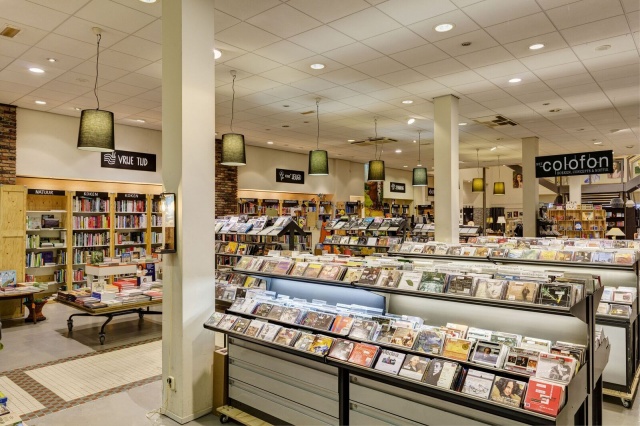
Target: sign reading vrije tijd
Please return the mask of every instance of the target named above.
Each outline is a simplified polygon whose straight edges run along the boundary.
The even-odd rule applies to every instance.
[[[110,168],[156,172],[156,155],[147,153],[133,152],[116,150],[112,152],[103,152],[101,156],[101,167],[106,168]]]
[[[589,152],[559,155],[536,157],[535,165],[536,167],[536,178],[578,175],[589,175],[607,173],[613,173],[613,150],[603,151]]]

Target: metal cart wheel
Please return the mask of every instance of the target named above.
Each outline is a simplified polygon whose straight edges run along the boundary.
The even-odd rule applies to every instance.
[[[220,423],[225,424],[229,422],[230,418],[226,415],[225,416],[224,414],[220,416]]]
[[[105,336],[104,334],[100,334],[99,336],[100,344],[103,345],[104,345],[105,340]]]
[[[627,399],[621,398],[621,402],[623,407],[628,409],[632,407],[632,403],[631,400]]]
[[[72,332],[73,326],[73,320],[69,319],[67,322],[68,330],[70,332]]]

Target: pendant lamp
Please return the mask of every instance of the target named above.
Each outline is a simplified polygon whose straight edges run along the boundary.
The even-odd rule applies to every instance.
[[[309,151],[309,161],[308,172],[309,176],[325,176],[329,174],[328,153],[326,150],[320,150],[319,147],[320,123],[319,122],[319,104],[320,98],[316,98],[317,120],[317,145],[316,150]]]
[[[422,168],[420,151],[421,137],[421,131],[418,131],[418,137],[419,157],[417,167],[413,169],[413,179],[412,186],[428,186],[428,179],[427,170],[424,166]]]
[[[100,106],[97,91],[98,73],[99,55],[100,51],[99,47],[101,38],[101,29],[94,26],[93,31],[97,37],[96,77],[94,87],[94,93],[97,103],[97,109],[92,109],[82,110],[81,114],[77,146],[77,149],[89,151],[106,152],[113,152],[115,149],[114,132],[114,115],[111,111],[100,110]]]
[[[244,138],[242,134],[233,133],[234,104],[235,100],[235,81],[237,73],[234,69],[229,72],[232,76],[232,105],[230,129],[231,133],[222,134],[222,142],[221,165],[230,166],[242,166],[246,165],[246,158]]]
[[[500,181],[500,177],[501,171],[499,157],[498,155],[499,178],[499,181],[495,182],[494,183],[493,190],[493,194],[496,195],[505,195],[505,183],[502,181]]]
[[[381,150],[380,158],[377,158],[377,138],[378,140],[377,131],[377,119],[378,118],[374,119],[375,133],[375,153],[374,160],[369,161],[368,166],[368,181],[385,181],[385,166],[384,161],[380,160],[382,152]]]
[[[484,192],[484,180],[481,176],[472,180],[472,192]],[[479,173],[479,149],[477,149],[477,170]]]

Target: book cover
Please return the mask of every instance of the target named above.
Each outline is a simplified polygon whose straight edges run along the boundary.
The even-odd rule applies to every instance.
[[[328,357],[334,358],[339,360],[346,361],[350,358],[349,357],[354,349],[356,343],[352,341],[343,339],[335,339],[335,340],[329,352]]]
[[[539,294],[537,300],[537,304],[560,307],[570,307],[572,302],[572,294],[573,286],[569,284],[551,283],[541,283],[539,290]]]
[[[540,353],[536,371],[536,378],[567,384],[573,376],[576,366],[576,361],[573,357],[547,353]]]
[[[397,327],[394,332],[390,343],[394,345],[402,346],[408,348],[412,348],[414,344],[416,338],[417,332],[413,329],[402,327]]]
[[[507,287],[507,281],[502,280],[481,278],[477,278],[473,294],[474,296],[479,298],[488,299],[499,300],[503,298]]]
[[[220,321],[217,326],[217,327],[221,329],[230,330],[231,328],[235,323],[238,319],[238,317],[237,316],[226,314]]]
[[[275,267],[272,272],[274,274],[281,275],[285,275],[288,273],[291,266],[291,261],[287,260],[283,261],[279,261]]]
[[[290,269],[289,275],[294,276],[303,276],[305,271],[308,266],[308,262],[296,262],[291,270]]]
[[[446,274],[439,272],[423,272],[422,276],[418,290],[421,291],[433,293],[443,293],[445,288],[446,280]]]
[[[273,305],[269,303],[260,303],[255,309],[253,313],[255,315],[261,317],[267,317],[270,311],[273,307]]]
[[[502,344],[484,340],[477,340],[471,357],[471,361],[479,364],[486,365],[497,368],[501,367],[502,361],[502,354],[503,346]]]
[[[304,313],[303,309],[294,307],[286,307],[283,311],[280,317],[279,321],[294,324],[299,323],[300,319],[303,317]]]
[[[321,330],[326,330],[326,331],[330,330],[330,329],[335,318],[335,315],[326,313],[317,313],[317,317],[314,323],[314,328]]]
[[[424,382],[431,385],[447,389],[451,388],[459,371],[458,368],[459,366],[457,362],[445,361],[438,359],[434,359],[430,364],[424,378]]]
[[[527,383],[520,381],[504,377],[496,376],[496,377],[492,386],[491,392],[489,400],[516,408],[520,408],[522,400],[523,400]]]
[[[394,288],[398,287],[401,278],[402,272],[397,270],[382,270],[376,284],[377,286]]]
[[[471,295],[473,286],[473,277],[464,275],[450,275],[447,289],[447,293],[467,295]]]
[[[523,336],[517,334],[502,332],[495,331],[492,332],[490,341],[493,342],[500,343],[506,346],[512,347],[516,347],[520,345]]]
[[[263,264],[261,268],[261,272],[272,274],[275,269],[278,265],[279,262],[276,260],[266,260]]]
[[[371,367],[380,347],[364,343],[356,343],[348,359],[348,362],[360,365],[364,367]]]
[[[314,340],[316,336],[313,334],[305,332],[301,332],[297,340],[296,340],[294,344],[294,348],[303,351],[308,351]]]
[[[266,317],[268,319],[276,320],[276,321],[280,320],[280,318],[285,308],[284,306],[278,305],[273,305]]]
[[[399,289],[410,290],[417,291],[419,288],[422,281],[423,271],[403,271],[398,284],[396,284]]]
[[[344,267],[340,265],[332,265],[326,264],[322,269],[318,276],[318,279],[328,280],[333,281],[338,280],[341,273],[344,269]]]
[[[359,281],[362,274],[364,270],[363,268],[357,268],[349,267],[346,272],[342,280],[344,282],[354,283]]]
[[[273,341],[278,333],[282,327],[278,325],[269,323],[262,328],[262,330],[258,336],[258,338],[267,341]]]
[[[392,351],[387,349],[383,349],[374,368],[374,369],[395,375],[397,375],[402,367],[404,359],[406,355],[404,353]]]
[[[436,355],[441,354],[445,339],[444,333],[440,331],[423,329],[419,333],[414,345],[413,350],[430,354]]]
[[[348,335],[354,322],[354,318],[349,316],[343,315],[337,315],[335,319],[331,328],[331,331],[337,334],[344,335]]]
[[[528,410],[556,417],[564,403],[565,395],[565,387],[560,384],[547,382],[534,378],[530,378],[524,399],[523,407]]]
[[[252,337],[257,338],[260,333],[261,332],[263,327],[267,324],[266,322],[255,319],[251,321],[244,334],[249,337]]]
[[[530,375],[535,375],[540,352],[541,351],[524,348],[512,347],[507,354],[503,367],[505,370],[514,371]]]
[[[494,374],[476,370],[470,368],[467,372],[461,392],[475,397],[488,399],[491,392],[495,376]]]
[[[364,285],[369,285],[374,286],[378,279],[382,270],[380,267],[366,267],[363,272],[358,283]]]
[[[419,381],[422,381],[428,368],[430,359],[428,358],[416,355],[408,355],[405,359],[403,364],[399,371],[398,375]]]
[[[323,265],[319,263],[310,263],[305,270],[303,274],[304,277],[313,278],[317,278],[319,275],[322,269]]]
[[[537,293],[538,287],[538,283],[532,282],[510,281],[509,280],[504,300],[530,303],[534,303]]]
[[[233,331],[239,333],[244,333],[249,325],[251,321],[251,320],[244,318],[239,318],[234,324],[231,329]]]
[[[353,324],[350,331],[349,336],[355,339],[362,340],[371,340],[376,330],[378,325],[376,321],[370,320],[360,319],[356,319]]]
[[[443,349],[443,356],[454,359],[463,361],[467,361],[469,357],[469,353],[472,347],[472,342],[466,339],[451,337],[447,337],[444,344]]]
[[[235,267],[235,268],[245,270],[247,270],[254,258],[252,257],[247,256],[243,256],[238,262]]]
[[[289,328],[281,328],[277,334],[273,341],[274,343],[286,346],[292,346],[299,333],[299,331],[295,329]]]
[[[316,355],[325,356],[329,351],[332,346],[334,339],[330,337],[321,335],[316,335],[313,342],[309,347],[308,351]]]

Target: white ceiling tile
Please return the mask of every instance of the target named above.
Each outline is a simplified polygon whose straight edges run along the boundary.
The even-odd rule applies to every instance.
[[[437,47],[431,44],[425,44],[425,45],[393,54],[391,57],[409,67],[417,67],[426,64],[446,59],[450,56],[448,55]]]
[[[143,99],[149,100],[156,101],[160,102],[162,99],[162,94],[161,90],[155,89],[157,90],[152,90],[144,93],[138,96],[138,98]]]
[[[368,61],[383,56],[381,53],[359,42],[353,43],[343,47],[329,51],[324,53],[324,55],[336,61],[349,66]]]
[[[457,56],[456,59],[465,65],[470,68],[476,68],[507,61],[512,60],[513,56],[505,49],[501,46],[497,46],[495,47],[463,55]]]
[[[417,67],[414,68],[415,70],[428,77],[434,78],[445,75],[450,74],[461,72],[469,70],[468,68],[455,59],[451,58],[449,59],[443,60]]]
[[[313,77],[297,81],[290,83],[293,86],[308,92],[315,92],[328,89],[335,86],[335,84],[326,80],[322,79],[318,77]]]
[[[248,53],[246,54],[225,62],[226,66],[241,70],[247,73],[255,74],[259,74],[278,67],[281,65],[276,62],[253,53]]]
[[[536,81],[535,76],[531,76],[531,78],[527,79],[523,79],[523,81],[534,81],[530,83],[522,83],[514,84],[506,83],[506,86],[501,84],[505,84],[504,80],[492,80],[493,83],[501,87],[506,91],[513,96],[517,96],[517,95],[547,90],[548,86],[544,83],[540,81]]]
[[[75,84],[67,83],[62,81],[54,80],[49,82],[42,86],[42,88],[51,90],[61,92],[72,94],[76,96],[89,95],[94,96],[92,88],[85,87]],[[98,94],[101,99],[101,92],[99,89]],[[94,105],[95,103],[95,96],[94,99]]]
[[[628,51],[632,51],[637,49],[632,37],[630,34],[620,36],[601,40],[594,43],[587,43],[580,45],[574,46],[573,50],[579,58],[580,60],[584,60],[611,55]],[[598,47],[603,45],[608,45],[611,47],[607,50],[597,50]]]
[[[481,29],[468,33],[434,42],[436,46],[451,56],[457,56],[474,52],[499,45],[488,33]],[[471,45],[466,46],[462,46],[462,43],[466,43],[471,42]]]
[[[640,3],[636,0],[621,0],[625,13],[628,13],[640,10]]]
[[[3,19],[7,19],[18,23],[50,31],[59,25],[68,18],[68,14],[64,13],[33,3],[22,0],[3,0],[2,5],[2,15]]]
[[[639,56],[637,51],[628,51],[610,55],[589,59],[583,61],[584,66],[591,72],[611,68],[615,68],[628,65],[637,65],[639,62]]]
[[[519,60],[512,60],[488,66],[477,68],[474,71],[487,79],[491,79],[500,77],[504,77],[507,79],[521,77],[521,74],[525,74],[529,71]]]
[[[487,91],[470,94],[469,93],[467,97],[477,102],[480,102],[508,97],[511,95],[499,88],[495,88]],[[483,82],[478,82],[481,83]]]
[[[406,69],[406,67],[398,62],[386,56],[380,58],[358,64],[353,66],[353,68],[374,77],[381,75]]]
[[[585,43],[593,42],[622,35],[629,34],[630,30],[624,15],[620,15],[615,17],[604,19],[570,28],[561,31],[562,35],[569,44],[573,46]]]
[[[283,84],[289,84],[293,82],[305,79],[310,77],[310,74],[306,73],[290,67],[281,66],[262,73],[262,76],[279,82]]]
[[[460,93],[467,95],[478,93],[485,93],[497,89],[497,87],[492,83],[488,81],[478,81],[480,82],[468,83],[462,85],[452,86],[452,89]]]
[[[266,90],[265,93],[269,95],[277,97],[283,99],[291,99],[297,97],[306,95],[307,93],[303,90],[287,85],[279,85],[279,86]]]
[[[130,36],[113,45],[110,49],[116,51],[152,61],[156,61],[162,59],[162,48],[161,44],[133,36]]]
[[[290,0],[287,4],[325,23],[347,16],[364,9],[371,6],[362,0],[351,0],[347,1],[341,0],[324,0],[321,2],[305,0]]]
[[[157,61],[153,63],[141,68],[135,72],[159,79],[163,78],[162,77],[162,61]]]
[[[102,86],[100,89],[101,92],[104,91],[125,95],[129,95],[127,97],[135,96],[144,92],[148,91],[148,89],[134,86],[118,82],[111,82]]]
[[[123,69],[129,71],[135,71],[145,66],[149,65],[151,61],[127,54],[108,49],[100,54],[100,65],[105,64],[105,65]]]
[[[258,50],[255,53],[261,56],[265,57],[283,64],[287,64],[301,60],[315,55],[315,53],[298,45],[285,40],[282,40]]]
[[[142,99],[135,97],[128,99],[121,102],[122,104],[127,105],[138,107],[144,110],[152,109],[153,108],[160,107],[161,103],[157,101],[153,101]]]
[[[14,38],[0,37],[0,51],[5,55],[10,56],[14,54],[14,51],[20,50],[20,46],[27,46],[34,45],[48,34],[48,31],[18,23],[5,18],[3,18],[2,21],[3,26],[11,26],[20,30],[20,31]]]
[[[571,76],[545,80],[545,82],[548,86],[554,90],[573,86],[586,84],[595,82],[589,73],[583,73],[581,74],[573,75]]]
[[[118,82],[143,88],[149,90],[161,87],[161,79],[137,73],[131,73],[117,80]]]
[[[135,36],[151,41],[158,43],[162,43],[162,22],[159,18],[148,25],[133,34]]]
[[[560,30],[622,14],[623,10],[619,0],[584,0],[547,10],[547,15],[558,29]]]
[[[436,81],[448,87],[481,81],[485,79],[473,71],[469,70],[470,71],[465,71],[446,75],[434,78]]]
[[[397,88],[389,88],[377,91],[369,93],[370,96],[375,98],[381,100],[385,101],[402,97],[407,97],[411,95],[407,92]],[[382,105],[382,107],[389,108],[397,108],[396,106]]]
[[[353,39],[332,28],[325,26],[323,26],[292,37],[289,40],[306,48],[318,53],[321,53],[336,49],[350,44],[354,42]]]
[[[389,88],[391,87],[391,85],[375,78],[364,80],[347,85],[347,87],[351,89],[364,94],[368,94],[371,92],[377,91]]]
[[[542,53],[539,50],[533,50],[529,49],[529,46],[538,43],[544,44],[543,53],[568,47],[568,45],[559,32],[555,31],[553,32],[518,41],[511,43],[504,44],[504,47],[517,58],[521,58]]]
[[[332,22],[328,25],[357,40],[362,40],[385,33],[400,27],[400,24],[375,8],[368,8]]]
[[[445,89],[445,86],[433,80],[427,79],[416,82],[399,86],[400,89],[404,90],[409,93],[415,94],[419,94],[427,92],[432,92],[437,90],[441,90]]]
[[[55,29],[53,32],[57,34],[83,42],[92,44],[95,46],[97,39],[91,28],[101,25],[100,24],[72,16]],[[102,34],[100,42],[101,49],[107,48],[118,42],[126,37],[127,33],[110,28],[102,28]]]
[[[503,44],[544,34],[555,31],[555,27],[543,12],[527,16],[485,28],[485,30],[499,42]]]
[[[67,14],[73,14],[83,6],[91,0],[56,0],[54,3],[49,0],[27,0],[31,3],[35,3]]]
[[[554,51],[540,54],[519,59],[521,62],[531,70],[536,70],[553,66],[565,64],[577,61],[578,59],[571,49],[567,48],[565,49],[561,49]]]
[[[425,76],[418,72],[411,69],[406,69],[404,70],[398,71],[382,75],[377,77],[378,79],[393,85],[399,86],[425,80]]]
[[[96,55],[96,44],[87,43],[75,40],[55,34],[50,33],[39,42],[36,45],[36,47],[54,52],[61,53],[66,55],[83,59],[87,59]],[[90,36],[87,40],[92,40]]]
[[[63,74],[57,77],[54,81],[62,82],[84,87],[86,90],[93,89],[95,82],[95,71],[93,76],[89,75],[82,74],[72,71],[68,71]],[[100,78],[98,80],[98,87],[99,87],[109,82],[111,80]]]
[[[81,59],[53,52],[35,47],[33,47],[23,54],[20,58],[22,60],[32,62],[39,65],[42,69],[46,65],[52,64],[46,60],[48,58],[56,58],[55,67],[59,69],[66,70],[72,69],[84,61]]]
[[[142,2],[138,0],[110,0],[115,2],[144,13],[147,14],[152,15],[158,18],[162,17],[162,2],[149,3],[147,2]]]
[[[357,95],[359,96],[350,97],[342,99],[341,102],[351,106],[358,107],[365,105],[368,105],[379,102],[379,100],[375,98],[365,95]]]
[[[572,3],[573,3],[579,0],[537,0],[539,5],[544,9],[546,10],[554,8]]]
[[[361,42],[378,51],[388,55],[423,45],[427,44],[426,40],[406,28],[401,28],[376,36],[364,40]]]
[[[586,72],[586,69],[581,62],[573,62],[561,65],[538,69],[534,72],[539,78],[544,80],[548,79],[557,78],[580,74]]]
[[[397,21],[406,26],[431,17],[441,15],[456,9],[456,6],[447,0],[389,0],[376,7]]]
[[[1,70],[11,63],[12,61],[13,63],[14,58],[9,57],[0,55],[0,70]]]
[[[101,79],[112,80],[116,80],[129,73],[127,70],[122,69],[109,66],[103,63],[102,57],[100,61],[99,71],[99,75]],[[93,61],[86,61],[74,68],[73,71],[88,76],[91,78],[95,78],[96,70],[95,58]]]
[[[117,3],[110,1],[106,2],[102,0],[93,0],[74,14],[79,18],[84,19],[111,28],[127,33],[132,33],[144,27],[156,19],[155,17],[132,9]]]
[[[287,38],[292,36],[322,25],[319,21],[309,16],[286,4],[281,4],[265,11],[247,20],[247,22],[257,27],[283,38]]]
[[[608,69],[592,71],[591,74],[596,81],[600,82],[604,82],[608,80],[624,78],[631,77],[638,78],[639,73],[637,65],[627,65],[615,68],[608,68]]]
[[[323,55],[315,55],[299,61],[294,62],[289,64],[290,67],[294,68],[303,72],[306,72],[312,76],[322,76],[322,75],[345,67],[342,64],[332,60]],[[317,63],[320,63],[326,66],[322,69],[312,69],[310,66]]]
[[[0,78],[0,92],[11,93],[25,95],[36,89],[36,87],[32,85],[23,84],[17,83],[10,81],[5,81]]]
[[[225,13],[224,13],[218,6],[215,11],[214,18],[214,27],[216,34],[241,22],[242,21],[230,15]]]
[[[262,91],[274,88],[281,85],[279,83],[274,81],[257,75],[254,75],[247,78],[245,78],[236,82],[236,85],[255,91]]]
[[[640,28],[640,11],[636,11],[636,12],[629,13],[626,15],[628,20],[629,27],[631,32],[637,32]],[[639,6],[640,5],[640,1],[638,1]]]
[[[360,95],[360,93],[348,88],[340,86],[339,86],[317,92],[315,93],[322,98],[325,98],[335,100],[339,100],[350,97],[354,97]]]
[[[243,21],[248,19],[253,16],[280,4],[279,0],[263,0],[256,2],[253,0],[216,0],[215,5],[216,9]]]
[[[216,34],[216,39],[228,44],[251,52],[280,40],[280,38],[259,28],[244,22],[243,22],[224,30]]]
[[[448,13],[434,17],[409,25],[408,28],[420,35],[420,36],[433,43],[433,42],[456,36],[474,31],[480,28],[476,23],[460,10],[455,10]],[[452,30],[443,33],[435,31],[434,27],[443,23],[450,23],[455,25]]]
[[[479,24],[485,27],[540,12],[540,8],[534,0],[486,0],[483,2],[474,4],[463,8],[464,12]]]
[[[4,91],[0,89],[0,103],[2,103],[10,105],[15,105],[15,102],[19,99],[23,97],[25,93],[12,92]]]
[[[338,70],[323,74],[322,78],[330,81],[336,84],[340,85],[344,85],[369,78],[369,76],[355,69],[351,68],[343,68]]]

